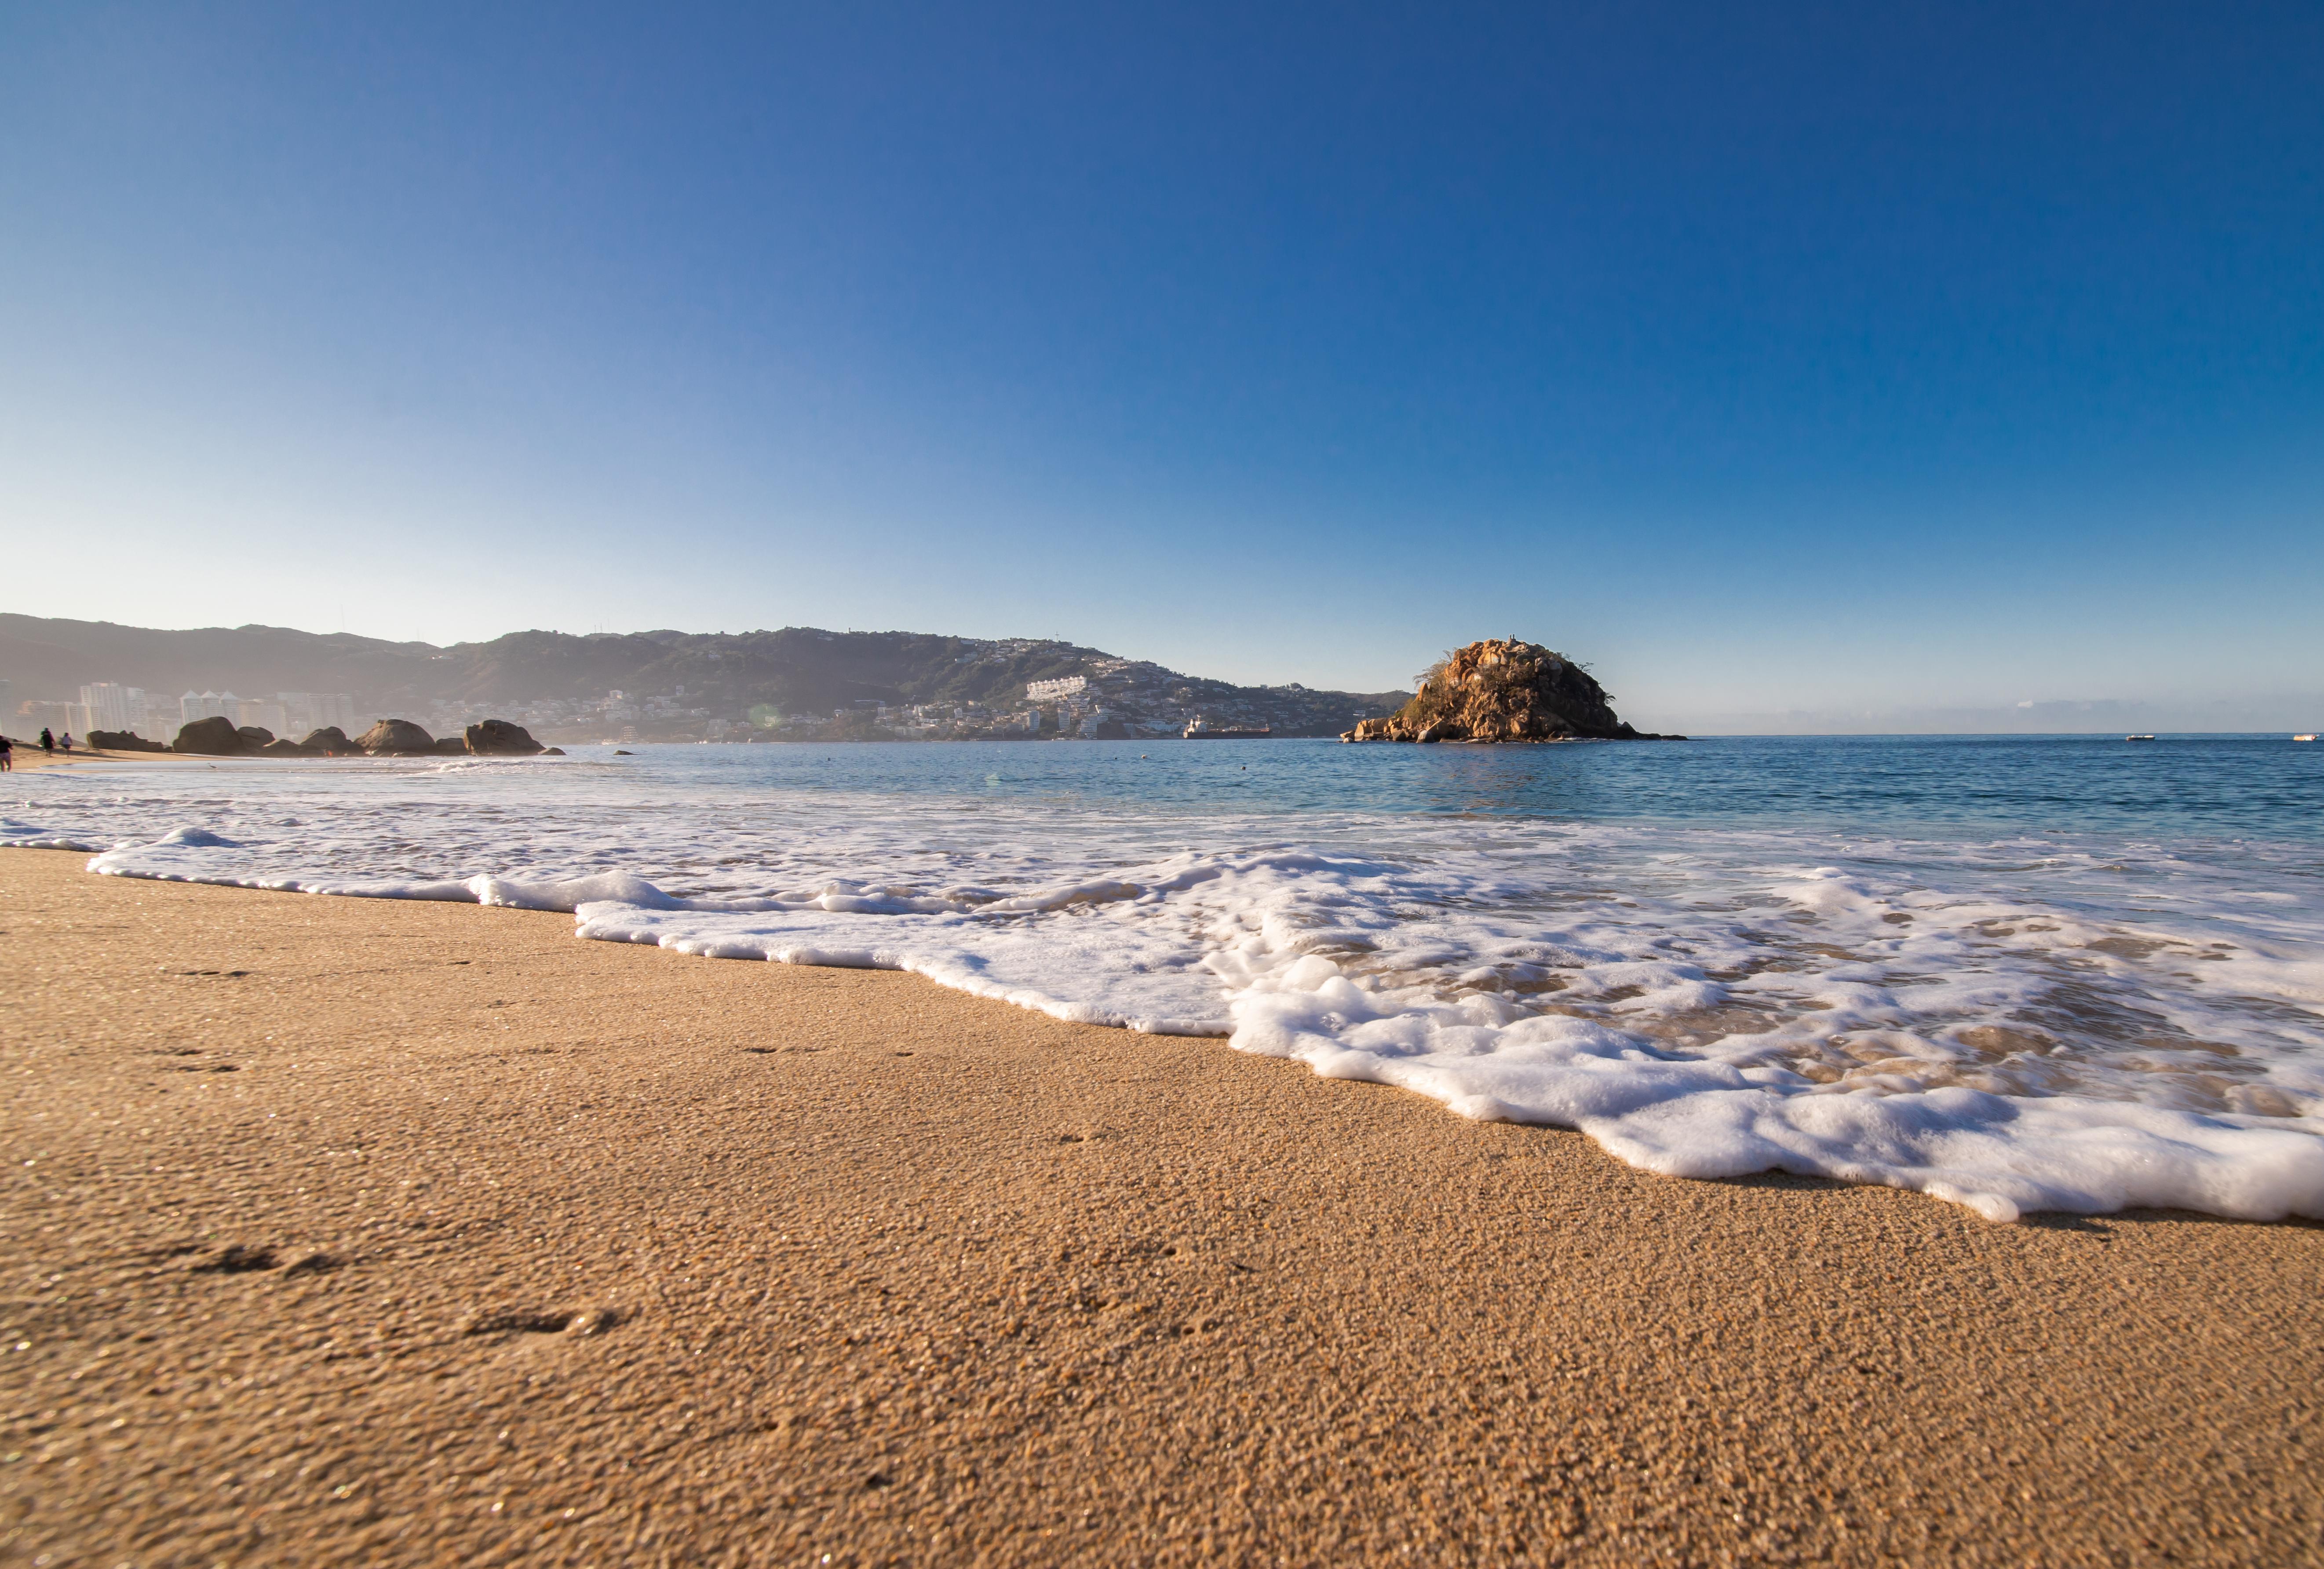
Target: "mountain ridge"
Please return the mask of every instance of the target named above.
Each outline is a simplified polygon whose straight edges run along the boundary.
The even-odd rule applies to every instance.
[[[1124,734],[1158,734],[1198,716],[1216,725],[1266,725],[1283,735],[1333,735],[1364,714],[1392,710],[1409,695],[1236,686],[1052,639],[980,639],[905,632],[855,632],[800,626],[742,632],[567,632],[530,628],[484,641],[438,645],[263,625],[171,630],[0,614],[0,678],[10,680],[8,704],[72,701],[81,685],[107,680],[172,697],[183,690],[231,690],[248,698],[290,690],[347,692],[364,711],[442,722],[489,706],[563,734],[617,725],[649,739],[666,730],[698,740],[736,726],[803,735],[888,728],[978,731],[1037,708],[1044,711],[1028,733],[1089,725],[1117,726]],[[1042,702],[1026,695],[1028,683],[1071,683],[1078,677],[1082,689]]]

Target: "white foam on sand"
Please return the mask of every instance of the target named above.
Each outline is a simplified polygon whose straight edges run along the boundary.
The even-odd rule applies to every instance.
[[[646,800],[622,792],[412,772],[404,784],[148,786],[136,797],[57,787],[0,824],[0,843],[93,850],[95,872],[374,897],[446,899],[574,913],[578,935],[708,956],[896,969],[1063,1019],[1165,1033],[1225,1035],[1235,1048],[1305,1061],[1319,1074],[1403,1086],[1469,1117],[1576,1127],[1635,1166],[1682,1177],[1780,1170],[1921,1190],[2003,1221],[2027,1211],[2171,1206],[2251,1219],[2324,1216],[2324,916],[2313,846],[2129,844],[2066,836],[1925,841],[1664,826],[1457,821],[1351,814],[1196,816],[1141,808],[807,793],[751,800]]]

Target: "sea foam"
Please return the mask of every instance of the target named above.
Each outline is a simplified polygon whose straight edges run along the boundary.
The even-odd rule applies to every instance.
[[[1674,1177],[1719,1177],[1774,1169],[1919,1190],[2004,1221],[2028,1211],[2171,1206],[2251,1219],[2324,1216],[2324,940],[2312,847],[2018,834],[1920,838],[1771,826],[1444,819],[1345,811],[1196,814],[1121,802],[1003,801],[847,791],[759,791],[742,799],[600,771],[388,770],[208,780],[92,774],[47,786],[0,827],[0,843],[88,849],[99,873],[572,911],[579,936],[713,957],[894,969],[1062,1019],[1160,1033],[1224,1036],[1238,1049],[1305,1061],[1319,1074],[1404,1087],[1471,1118],[1575,1127],[1630,1164]]]

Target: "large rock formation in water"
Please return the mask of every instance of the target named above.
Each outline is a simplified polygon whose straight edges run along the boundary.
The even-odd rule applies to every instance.
[[[371,755],[405,756],[432,754],[436,749],[436,741],[424,728],[408,720],[392,718],[379,720],[354,743],[359,749]]]
[[[1617,716],[1603,688],[1582,668],[1552,650],[1513,639],[1488,639],[1457,650],[1423,676],[1415,697],[1393,716],[1364,720],[1341,736],[1343,741],[1443,742],[1539,742],[1586,739],[1681,739],[1641,734]]]
[[[541,754],[544,749],[524,727],[509,721],[489,718],[465,728],[464,743],[466,751],[472,754],[524,756]]]

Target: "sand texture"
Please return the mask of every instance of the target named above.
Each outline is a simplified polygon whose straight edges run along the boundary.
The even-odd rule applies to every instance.
[[[0,853],[0,1056],[5,1057],[0,1560],[68,1564],[1056,1563],[2312,1564],[2323,1539],[2324,1229],[2152,1214],[1997,1227],[1919,1195],[1786,1179],[1704,1185],[1639,1175],[1570,1132],[1467,1123],[1417,1098],[1191,1040],[1072,1027],[895,975],[706,960],[573,939],[566,916],[272,894],[87,876],[77,854]]]
[[[69,754],[60,752],[44,753],[35,743],[28,743],[23,737],[10,737],[14,743],[10,761],[10,771],[36,771],[46,769],[74,767],[88,764],[102,764],[110,769],[125,763],[152,764],[185,769],[214,764],[216,760],[163,752],[101,752],[78,745]]]

